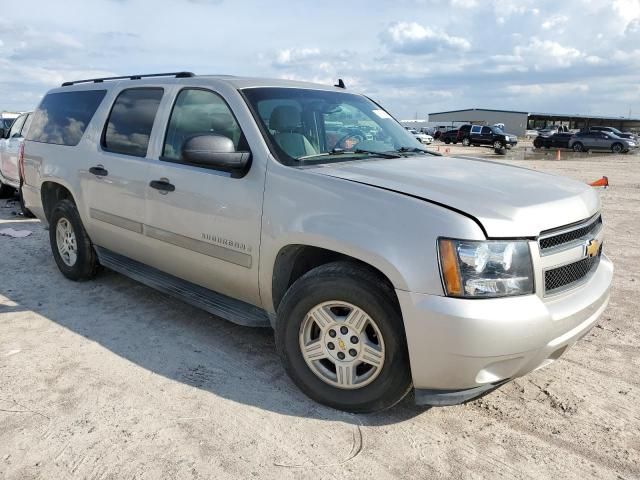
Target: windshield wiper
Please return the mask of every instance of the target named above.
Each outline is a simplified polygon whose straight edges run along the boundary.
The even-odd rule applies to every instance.
[[[401,158],[401,155],[394,152],[383,152],[368,150],[360,149],[356,149],[352,151],[342,149],[338,148],[335,148],[330,151],[322,153],[304,156],[295,158],[299,161],[311,159],[320,157],[340,155],[366,154],[374,156],[379,156],[383,158]]]
[[[402,158],[402,156],[397,153],[393,152],[385,152],[369,150],[361,149],[357,149],[352,152],[358,154],[368,154],[382,157],[383,158]]]
[[[396,152],[403,153],[423,153],[435,156],[442,156],[442,154],[441,153],[425,149],[423,149],[415,147],[401,147],[394,151]]]

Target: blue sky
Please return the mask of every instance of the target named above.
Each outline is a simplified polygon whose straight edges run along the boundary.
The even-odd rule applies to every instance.
[[[343,77],[349,89],[372,96],[401,118],[425,117],[428,112],[470,107],[595,114],[640,116],[640,0],[356,0],[348,1],[166,0],[70,0],[60,1],[25,0],[4,9],[0,22],[0,109],[33,109],[46,90],[68,80],[104,75],[184,70],[199,72],[299,79],[329,83]]]

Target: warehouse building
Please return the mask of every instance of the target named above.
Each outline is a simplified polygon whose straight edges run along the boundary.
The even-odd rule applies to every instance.
[[[429,113],[429,123],[437,122],[444,124],[458,125],[462,122],[466,123],[487,125],[504,124],[506,132],[518,135],[524,135],[527,130],[541,129],[557,125],[567,126],[570,130],[586,128],[590,126],[608,126],[617,128],[623,131],[640,131],[640,119],[608,116],[597,116],[570,114],[535,113],[530,112],[486,109],[473,109]]]

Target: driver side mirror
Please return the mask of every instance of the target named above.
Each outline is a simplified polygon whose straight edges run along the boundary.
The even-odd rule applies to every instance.
[[[249,163],[250,156],[250,152],[236,151],[233,141],[226,136],[215,134],[206,134],[193,136],[184,142],[181,149],[181,154],[184,161],[197,166],[208,167],[231,173],[235,177],[242,176]]]

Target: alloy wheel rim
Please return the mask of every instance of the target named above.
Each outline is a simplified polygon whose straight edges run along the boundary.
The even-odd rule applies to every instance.
[[[337,388],[350,390],[364,387],[374,381],[382,371],[385,360],[385,346],[381,332],[377,324],[363,309],[347,302],[339,301],[329,301],[315,306],[306,314],[299,331],[299,343],[302,355],[307,365],[316,376],[326,383]]]
[[[70,267],[74,266],[77,260],[77,243],[75,233],[71,224],[66,218],[61,218],[56,225],[56,241],[59,254],[63,262]]]

